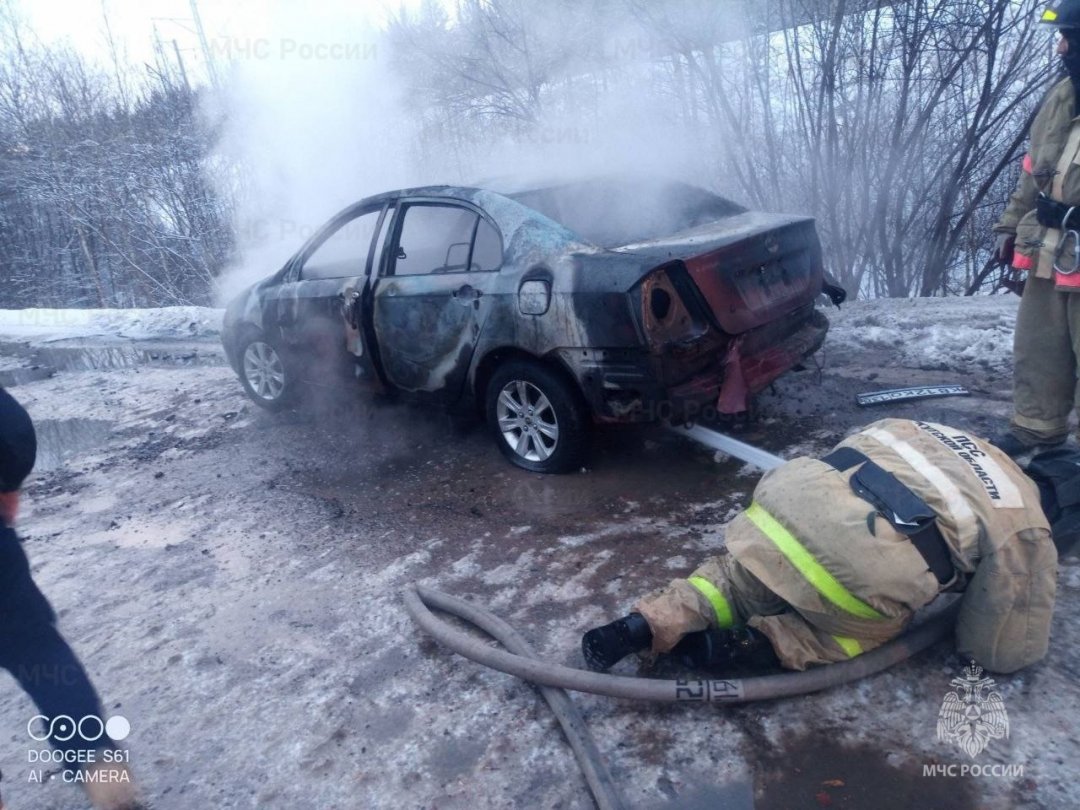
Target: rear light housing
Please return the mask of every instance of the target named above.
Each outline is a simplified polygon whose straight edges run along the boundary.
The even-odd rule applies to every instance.
[[[640,310],[642,327],[649,345],[653,348],[695,340],[708,330],[707,322],[696,313],[698,307],[694,305],[689,287],[691,283],[681,262],[674,262],[657,268],[649,273],[640,284]]]

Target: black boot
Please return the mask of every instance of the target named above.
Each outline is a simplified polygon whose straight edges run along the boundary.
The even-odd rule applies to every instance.
[[[1080,506],[1070,506],[1061,511],[1052,524],[1052,536],[1059,558],[1069,553],[1075,548],[1080,537]]]
[[[989,442],[1015,460],[1028,460],[1030,456],[1039,454],[1062,447],[1066,441],[1064,437],[1044,443],[1031,443],[1022,439],[1012,432],[1008,431],[992,437]]]
[[[652,642],[652,633],[647,621],[639,613],[633,613],[601,627],[595,628],[585,633],[582,639],[582,652],[587,666],[593,671],[604,671],[631,653],[637,652],[650,646]]]
[[[771,644],[764,635],[748,627],[725,629],[713,629],[685,635],[669,654],[683,666],[705,670],[721,670],[735,664],[749,664],[763,668],[774,667],[779,663]]]

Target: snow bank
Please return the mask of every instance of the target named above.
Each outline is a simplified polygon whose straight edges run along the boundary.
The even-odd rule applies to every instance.
[[[942,368],[960,362],[979,365],[988,370],[1011,370],[1013,333],[1019,298],[1013,295],[902,299],[877,299],[845,303],[839,312],[831,308],[826,312],[831,324],[826,347],[840,345],[853,349],[885,349],[894,355],[897,364],[912,368]]]
[[[935,368],[945,360],[978,363],[987,368],[1011,364],[1011,347],[1018,297],[998,296],[915,299],[878,299],[846,303],[841,310],[827,309],[831,325],[828,344],[860,348],[889,348],[905,366]],[[142,339],[161,338],[216,337],[220,333],[223,310],[199,307],[171,307],[154,309],[34,309],[0,310],[0,338],[45,342],[70,338],[103,337]]]
[[[165,338],[213,337],[220,334],[223,310],[203,307],[184,306],[176,307],[139,309],[40,309],[0,310],[0,338],[44,342],[74,338],[101,337],[140,339]]]

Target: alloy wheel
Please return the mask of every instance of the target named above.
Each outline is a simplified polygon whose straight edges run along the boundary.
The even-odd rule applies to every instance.
[[[523,459],[534,462],[545,462],[555,452],[559,437],[559,427],[555,411],[548,398],[536,385],[524,380],[511,380],[500,391],[496,404],[496,412],[499,430],[507,444]]]
[[[244,353],[243,362],[244,375],[252,391],[260,398],[268,402],[273,402],[280,398],[285,388],[285,369],[280,357],[274,348],[266,342],[257,340],[249,344]]]

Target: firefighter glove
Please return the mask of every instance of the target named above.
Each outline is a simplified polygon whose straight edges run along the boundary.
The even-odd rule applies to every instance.
[[[1003,264],[1011,264],[1013,257],[1015,245],[1015,235],[1007,233],[1000,233],[997,237],[995,248],[995,255],[997,260]]]

